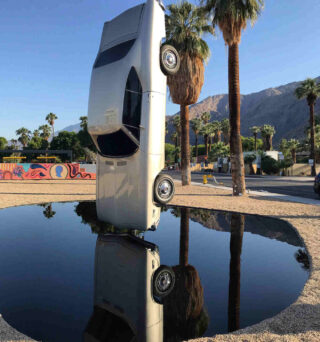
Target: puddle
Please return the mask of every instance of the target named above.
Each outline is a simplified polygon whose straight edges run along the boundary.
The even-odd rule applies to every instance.
[[[135,334],[139,341],[175,341],[233,331],[257,323],[278,313],[296,300],[309,276],[309,262],[302,244],[296,232],[283,221],[251,215],[242,215],[208,210],[171,207],[162,211],[159,225],[156,231],[139,232],[127,234],[107,224],[102,225],[97,221],[94,202],[56,203],[39,206],[25,206],[0,210],[0,247],[1,251],[0,268],[0,312],[7,322],[21,332],[37,340],[46,341],[130,341]],[[169,267],[167,273],[163,270],[159,279],[155,275],[160,264]],[[162,289],[170,288],[170,293],[162,298]]]

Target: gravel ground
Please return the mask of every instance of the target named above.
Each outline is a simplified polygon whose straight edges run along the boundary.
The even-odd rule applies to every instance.
[[[171,204],[238,212],[245,213],[265,215],[283,219],[295,227],[304,241],[311,260],[311,270],[310,277],[297,301],[277,315],[253,326],[238,331],[232,334],[222,335],[217,335],[211,338],[202,338],[194,341],[261,341],[265,342],[274,341],[320,341],[320,207],[296,203],[289,203],[260,196],[232,197],[229,191],[207,187],[193,186],[182,187],[177,183],[176,194]],[[34,204],[46,202],[65,201],[95,200],[95,181],[83,180],[65,181],[0,181],[0,208],[22,205]],[[33,341],[13,330],[0,316],[0,341]]]

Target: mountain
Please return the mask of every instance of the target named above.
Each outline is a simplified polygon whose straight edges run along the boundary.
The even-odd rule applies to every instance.
[[[294,95],[294,91],[301,82],[293,82],[279,87],[266,89],[259,92],[253,93],[246,95],[241,95],[241,134],[244,136],[251,136],[250,126],[260,126],[264,124],[270,124],[275,126],[276,133],[273,139],[274,145],[277,145],[283,137],[287,139],[296,138],[300,139],[305,137],[304,131],[309,122],[309,108],[305,99],[298,101]],[[228,94],[221,94],[208,97],[199,103],[190,106],[190,120],[201,115],[204,112],[209,111],[211,114],[211,121],[216,120],[221,120],[228,117],[229,113],[228,98]],[[174,132],[173,117],[180,114],[179,112],[171,116],[166,117],[168,124],[168,133],[166,137],[166,142],[172,142],[169,136]],[[68,126],[58,132],[65,130],[71,132],[78,132],[80,129],[80,123]],[[190,143],[195,144],[195,136],[190,128]],[[316,115],[320,113],[320,100],[316,104],[315,111]],[[320,81],[320,76],[315,80]],[[203,142],[200,137],[199,142]]]
[[[269,124],[275,126],[276,132],[273,140],[274,144],[278,144],[282,138],[290,139],[291,138],[305,138],[304,132],[305,128],[309,123],[309,109],[306,100],[297,100],[294,95],[294,91],[301,82],[294,82],[274,88],[269,88],[259,92],[246,95],[241,95],[241,134],[244,136],[251,136],[250,126],[260,126],[264,124]],[[202,113],[207,111],[211,113],[211,121],[216,120],[220,120],[228,117],[229,113],[228,98],[228,94],[221,94],[208,97],[199,103],[190,106],[190,120],[201,115]],[[180,114],[179,112],[174,115],[167,116],[168,128],[168,133],[166,137],[166,141],[171,142],[170,137],[174,130],[173,121],[173,117]],[[195,144],[195,137],[191,129],[190,131],[190,140],[191,144]],[[317,102],[314,113],[319,114],[320,110],[320,101]],[[320,76],[315,80],[320,81]]]
[[[65,131],[78,133],[80,131],[81,127],[80,128],[80,123],[72,125],[70,125],[56,132],[55,131],[55,135],[56,137],[59,133],[60,132]]]

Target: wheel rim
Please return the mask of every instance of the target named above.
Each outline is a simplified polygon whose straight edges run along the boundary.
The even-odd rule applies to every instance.
[[[163,56],[163,61],[165,66],[170,69],[174,69],[176,67],[177,63],[177,58],[174,52],[170,50],[165,52]]]
[[[162,272],[158,275],[156,283],[157,290],[160,292],[164,292],[168,291],[172,283],[172,279],[171,274],[167,271],[163,271],[165,272]]]
[[[169,198],[172,192],[172,186],[171,184],[168,180],[164,180],[159,183],[157,191],[160,198],[165,199]]]

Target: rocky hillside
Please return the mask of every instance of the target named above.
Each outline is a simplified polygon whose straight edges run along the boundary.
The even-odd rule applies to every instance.
[[[300,82],[294,82],[275,88],[270,88],[259,92],[246,95],[241,95],[241,134],[247,137],[251,135],[249,128],[252,126],[259,126],[265,124],[270,124],[276,127],[276,133],[274,137],[274,144],[279,143],[282,138],[304,138],[304,128],[308,125],[309,117],[309,109],[305,100],[297,100],[294,95],[294,91]],[[222,94],[209,97],[194,105],[190,106],[190,119],[198,117],[205,111],[209,111],[212,117],[211,120],[220,120],[227,117],[229,113],[228,104],[228,94]],[[167,116],[169,134],[167,134],[166,141],[170,142],[170,136],[174,130],[172,122],[174,115],[172,116]],[[317,102],[315,113],[320,114],[320,101]],[[190,133],[191,144],[194,144],[194,135],[192,131]],[[316,79],[320,82],[320,76]]]

